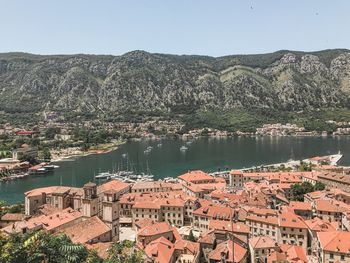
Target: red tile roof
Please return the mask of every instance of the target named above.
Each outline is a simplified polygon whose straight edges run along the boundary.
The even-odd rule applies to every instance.
[[[7,213],[1,217],[1,220],[4,221],[20,221],[24,219],[25,217],[25,215],[20,213]]]
[[[279,226],[284,227],[293,228],[306,229],[308,228],[303,219],[295,214],[291,212],[281,212],[283,213],[279,214]]]
[[[305,202],[292,201],[288,204],[290,205],[288,206],[295,210],[308,211],[312,211],[311,203]]]
[[[278,223],[278,218],[273,216],[263,217],[256,216],[250,215],[251,216],[247,216],[246,219],[247,220],[255,222],[263,223],[271,225],[276,225],[277,227]]]
[[[98,185],[97,192],[99,194],[109,190],[115,191],[117,193],[126,190],[126,189],[131,187],[131,184],[125,183],[121,181],[117,180],[112,180],[110,181],[99,186]]]
[[[196,210],[193,211],[193,215],[208,217],[212,218],[213,219],[230,220],[233,218],[234,214],[234,209],[232,209],[232,208],[220,205],[209,204],[201,207]]]
[[[338,201],[334,200],[316,200],[315,205],[316,210],[319,211],[335,213],[340,213],[345,211],[347,209],[344,207],[348,206],[346,204],[342,205]]]
[[[178,178],[187,182],[195,183],[199,181],[208,180],[214,180],[214,177],[213,177],[206,173],[202,171],[198,170],[194,171],[191,171],[184,174],[178,177]]]
[[[142,218],[144,219],[139,219],[135,220],[135,224],[139,229],[140,227],[140,229],[145,227],[148,226],[153,225],[155,223],[152,219],[148,218]]]
[[[218,230],[223,230],[230,231],[236,233],[240,233],[249,234],[250,232],[250,227],[240,222],[236,222],[236,223],[219,220],[210,220],[209,225],[209,230],[213,230],[211,229]]]
[[[314,218],[309,220],[305,220],[305,224],[307,225],[309,229],[318,232],[324,232],[335,231],[337,230],[337,226],[333,225],[338,223],[334,222],[330,222],[324,221],[321,219],[317,217]]]
[[[276,247],[276,243],[273,239],[268,236],[259,236],[257,237],[253,237],[249,239],[249,243],[252,248],[255,249],[265,249],[272,248]]]
[[[103,222],[96,216],[94,216],[74,225],[64,229],[61,231],[64,233],[75,243],[81,243],[83,244],[88,242],[102,235],[106,234],[112,230]]]
[[[247,255],[247,250],[237,243],[232,241],[233,240],[228,240],[228,241],[218,244],[216,248],[212,251],[210,252],[208,256],[210,260],[214,260],[220,262],[221,262],[222,258],[223,253],[224,254],[226,258],[226,262],[241,262]],[[233,256],[233,252],[234,250],[234,254]]]
[[[283,252],[286,256],[286,258],[289,262],[294,263],[308,263],[308,260],[306,256],[303,248],[299,246],[286,244],[281,244],[283,245],[280,245],[281,252]]]
[[[334,231],[330,232],[319,232],[317,233],[317,237],[320,243],[322,249],[326,251],[340,253],[349,253],[350,249],[350,232],[337,231]]]
[[[61,211],[53,213],[54,214],[36,216],[31,218],[27,220],[27,228],[30,229],[35,229],[39,226],[42,226],[46,231],[54,230],[59,227],[72,222],[74,221],[82,218],[82,213],[71,208],[68,208]]]
[[[146,226],[139,230],[138,235],[139,236],[152,236],[161,234],[169,232],[172,232],[173,230],[172,226],[171,226],[166,222],[161,222],[152,225]]]
[[[148,257],[153,259],[155,263],[168,263],[172,262],[172,257],[175,249],[173,244],[170,241],[163,237],[161,237],[151,242],[145,247],[144,251],[145,253]]]
[[[185,250],[190,251],[192,255],[197,255],[195,254],[199,253],[200,248],[200,244],[195,242],[193,242],[186,240],[180,239],[175,242],[175,249],[178,250],[184,251]]]

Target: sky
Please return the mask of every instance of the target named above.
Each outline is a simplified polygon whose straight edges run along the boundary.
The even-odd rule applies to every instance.
[[[155,53],[188,54],[219,56],[234,54],[243,54],[266,53],[284,49],[293,50],[312,51],[335,48],[350,48],[350,0],[178,0],[124,0],[101,0],[97,1],[83,0],[0,0],[0,52],[26,52],[38,54],[74,54],[79,53],[120,55],[133,50],[143,50]]]

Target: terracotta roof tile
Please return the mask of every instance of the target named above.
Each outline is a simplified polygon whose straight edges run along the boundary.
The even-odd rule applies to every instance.
[[[191,171],[179,176],[178,177],[178,178],[187,182],[192,182],[192,183],[205,180],[214,180],[214,177],[213,177],[206,173],[202,171],[198,170],[194,171]]]
[[[96,216],[94,216],[62,230],[62,232],[66,234],[74,243],[81,243],[83,244],[89,242],[89,241],[107,233],[111,231],[111,229],[103,222]]]
[[[338,231],[333,231],[329,232],[319,232],[317,233],[317,237],[320,243],[323,250],[332,252],[341,253],[349,253],[350,249],[350,232]]]
[[[139,230],[138,235],[139,236],[152,236],[161,234],[173,231],[173,228],[166,222],[160,222],[155,224],[147,226],[146,226]]]
[[[276,243],[273,239],[268,236],[259,236],[257,237],[253,237],[249,239],[249,243],[252,248],[255,249],[265,249],[272,248],[276,247]]]
[[[224,254],[226,258],[226,262],[241,262],[247,255],[247,250],[237,243],[232,241],[233,240],[228,240],[217,245],[217,246],[214,250],[210,252],[208,256],[210,260],[214,260],[220,262],[222,258],[222,254]],[[234,254],[233,256],[233,252],[234,250]]]
[[[174,246],[170,241],[163,237],[161,237],[151,242],[145,247],[144,251],[146,255],[154,260],[154,262],[159,263],[170,263],[174,252]]]

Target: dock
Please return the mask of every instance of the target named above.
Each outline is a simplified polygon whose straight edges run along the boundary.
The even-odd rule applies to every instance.
[[[247,172],[257,170],[263,170],[271,168],[278,168],[282,166],[286,167],[287,168],[296,168],[299,164],[300,166],[300,160],[290,160],[290,161],[280,163],[270,164],[263,164],[246,168],[236,169],[243,172]],[[336,154],[324,156],[319,157],[319,156],[309,158],[301,160],[302,161],[306,163],[316,164],[323,161],[328,161],[330,165],[337,165],[337,164],[343,156],[343,155],[339,153],[337,154]],[[210,175],[215,176],[224,176],[228,174],[231,170],[227,170],[223,171],[219,171],[210,173]]]

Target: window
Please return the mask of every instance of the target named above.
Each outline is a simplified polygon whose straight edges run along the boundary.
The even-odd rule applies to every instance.
[[[342,261],[345,260],[345,256],[343,255],[341,255],[341,259]]]
[[[330,255],[330,259],[334,259],[334,254],[331,253]]]

